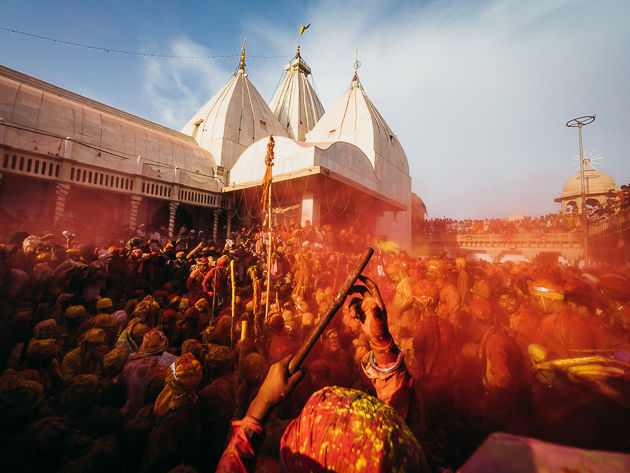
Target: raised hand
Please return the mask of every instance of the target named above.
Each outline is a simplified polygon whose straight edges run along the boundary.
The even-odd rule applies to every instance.
[[[293,355],[290,355],[272,365],[256,396],[250,405],[246,415],[253,417],[261,422],[264,422],[273,408],[285,399],[292,392],[299,381],[304,377],[304,370],[298,370],[292,377],[289,373],[288,366]]]
[[[388,329],[387,320],[387,312],[378,287],[371,279],[362,275],[358,277],[364,285],[355,285],[349,293],[361,295],[352,298],[349,307],[351,315],[361,323],[362,331],[368,338],[373,349],[377,350],[381,348],[385,349],[391,342],[391,336]]]

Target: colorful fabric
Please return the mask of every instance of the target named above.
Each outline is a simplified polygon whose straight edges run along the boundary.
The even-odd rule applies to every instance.
[[[178,319],[178,316],[176,311],[172,309],[166,309],[162,314],[160,318],[160,323],[162,326],[166,325],[175,324]]]
[[[199,312],[196,307],[192,306],[194,307],[189,307],[185,312],[183,318],[183,320],[190,322],[198,322],[199,320]]]
[[[245,417],[244,419],[232,422],[233,429],[233,433],[229,443],[221,458],[215,473],[229,473],[233,472],[254,473],[256,466],[256,462],[257,452],[263,440],[263,426],[255,419],[251,417]]]
[[[280,449],[280,464],[283,471],[393,472],[427,471],[423,450],[403,420],[394,409],[381,401],[361,391],[336,387],[327,387],[313,394],[303,409],[299,417],[290,423],[282,437]]]
[[[227,255],[223,255],[217,259],[216,265],[220,267],[228,265],[229,259]]]
[[[168,340],[164,334],[158,329],[154,328],[148,332],[144,335],[143,340],[138,353],[140,355],[154,355],[158,354],[162,352],[167,348],[168,344]]]
[[[112,315],[117,326],[122,326],[122,325],[127,323],[128,319],[128,315],[126,311],[124,310],[117,310],[119,311],[115,311]]]
[[[103,359],[103,367],[106,375],[112,377],[118,374],[122,370],[126,363],[128,358],[128,354],[126,350],[120,347],[116,347],[105,355]]]
[[[94,321],[93,328],[109,329],[114,327],[117,325],[113,315],[102,313],[95,317]]]
[[[61,375],[63,379],[68,381],[81,374],[89,374],[102,375],[102,366],[100,361],[91,358],[87,359],[82,351],[82,347],[78,347],[65,355],[62,361],[61,368]]]
[[[189,401],[194,394],[202,378],[202,366],[190,352],[178,357],[167,372],[164,388],[156,400],[154,407],[155,414],[159,417],[166,415],[167,413],[177,409]]]
[[[128,361],[124,366],[117,380],[124,383],[126,387],[126,404],[121,408],[121,412],[125,418],[134,418],[144,404],[149,387],[150,382],[156,370],[161,356],[146,356]],[[161,391],[163,385],[163,379],[159,381]]]
[[[196,302],[194,307],[200,312],[204,312],[208,310],[209,309],[209,305],[206,299],[205,298],[201,298]]]
[[[160,306],[152,295],[146,295],[136,306],[132,314],[132,316],[144,317],[148,314],[155,311],[159,310]]]
[[[113,303],[111,299],[109,298],[100,298],[96,303],[96,308],[99,312],[113,307]]]
[[[189,305],[189,299],[187,298],[181,298],[179,302],[179,310],[180,312],[184,312],[188,309]]]
[[[29,360],[44,360],[52,358],[59,350],[55,340],[56,339],[44,339],[43,340],[31,339],[28,346],[27,351],[27,356]]]
[[[400,409],[391,407],[407,396],[411,388],[410,377],[402,363],[397,370],[378,380],[373,379],[379,396],[389,400],[390,406],[360,391],[335,387],[327,387],[313,394],[299,416],[287,428],[281,441],[280,464],[281,471],[347,471],[352,472],[429,471],[422,449],[413,435],[400,416]],[[261,424],[255,419],[247,417],[241,421],[233,423],[233,434],[216,471],[254,473],[257,452],[263,439]]]
[[[116,343],[116,347],[122,347],[130,354],[138,351],[138,346],[134,338],[136,336],[143,332],[148,331],[148,327],[143,323],[141,321],[139,317],[135,317],[130,321],[125,329],[120,334]]]
[[[42,386],[39,382],[25,378],[19,373],[12,369],[7,369],[0,378],[0,425],[7,425],[22,418],[26,414],[30,412],[37,406],[44,396],[44,390]]]
[[[43,339],[54,338],[57,327],[57,322],[53,319],[47,319],[36,324],[34,328],[34,339]]]
[[[65,311],[65,318],[69,319],[73,319],[82,318],[86,316],[87,316],[87,312],[84,306],[82,305],[78,305],[74,306],[69,306]]]
[[[99,377],[91,374],[82,374],[74,377],[70,385],[64,393],[61,401],[64,406],[74,411],[82,410],[95,404],[97,400],[97,396],[99,387]]]
[[[537,280],[533,282],[530,287],[530,294],[533,296],[545,297],[554,300],[564,300],[565,295],[563,289],[558,285],[548,280],[543,279],[541,280]]]
[[[183,355],[187,353],[191,353],[193,354],[198,353],[201,347],[201,342],[195,339],[187,339],[182,343],[181,350],[181,354]]]
[[[94,329],[87,330],[84,334],[82,339],[82,343],[86,343],[96,345],[100,344],[104,344],[106,340],[106,335],[104,330],[100,328],[92,328]]]

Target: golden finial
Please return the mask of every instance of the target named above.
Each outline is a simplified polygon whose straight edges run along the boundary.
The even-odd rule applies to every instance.
[[[243,71],[245,70],[246,62],[245,64],[246,52],[245,48],[246,40],[247,39],[244,39],[241,52],[239,64],[239,70]]]
[[[296,57],[299,58],[300,58],[300,46],[298,43],[297,48]]]
[[[353,86],[356,81],[358,84],[358,69],[360,68],[361,64],[359,60],[358,59],[358,49],[356,50],[355,61],[353,65],[354,69],[354,75],[352,80],[353,84]]]

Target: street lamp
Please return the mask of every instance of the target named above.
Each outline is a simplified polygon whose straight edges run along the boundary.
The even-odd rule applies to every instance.
[[[581,184],[581,202],[583,222],[584,242],[584,260],[585,266],[588,266],[589,261],[588,242],[588,221],[586,213],[586,191],[585,186],[584,163],[582,139],[582,127],[590,124],[594,122],[596,117],[594,114],[590,116],[583,116],[572,119],[565,123],[567,127],[578,128],[579,142],[579,155]]]

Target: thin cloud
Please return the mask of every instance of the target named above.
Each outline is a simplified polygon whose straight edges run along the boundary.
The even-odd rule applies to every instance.
[[[559,209],[553,201],[573,172],[572,158],[578,141],[575,132],[564,127],[565,121],[577,115],[596,112],[603,118],[588,130],[587,147],[608,156],[600,168],[624,184],[630,177],[623,154],[611,155],[601,149],[611,137],[603,129],[614,121],[629,122],[624,116],[630,102],[627,86],[622,85],[630,70],[628,59],[610,53],[627,49],[630,37],[625,23],[630,7],[622,2],[608,2],[608,8],[582,1],[512,2],[436,2],[424,7],[388,2],[340,5],[325,1],[310,10],[313,29],[305,35],[303,51],[310,51],[309,58],[325,106],[329,106],[349,84],[355,48],[359,48],[360,76],[366,91],[400,139],[409,158],[414,190],[423,197],[432,216],[475,217],[546,213]],[[629,135],[618,128],[613,140],[619,150],[627,148]]]
[[[602,3],[572,0],[539,1],[433,2],[426,3],[385,1],[341,2],[326,0],[310,4],[304,14],[313,25],[300,39],[303,55],[311,67],[321,101],[327,109],[350,85],[356,48],[362,65],[358,73],[368,95],[398,136],[408,155],[414,190],[425,200],[430,215],[458,218],[504,216],[515,214],[541,215],[559,209],[552,199],[558,196],[565,181],[574,173],[573,157],[578,149],[576,132],[563,126],[570,117],[597,112],[598,120],[585,131],[585,149],[606,156],[599,169],[613,176],[619,184],[630,182],[630,168],[624,160],[630,145],[627,112],[630,108],[630,58],[624,52],[630,45],[630,31],[626,26],[630,4],[619,0]],[[163,122],[177,129],[228,80],[236,62],[146,61],[145,93],[156,105]],[[298,32],[287,29],[286,21],[245,17],[241,22],[242,36],[248,38],[248,51],[271,56],[286,54],[294,50]],[[272,97],[286,59],[260,60],[247,60],[249,77],[267,101]],[[187,38],[172,43],[177,54],[210,55],[210,51]]]
[[[228,67],[228,63],[220,64],[221,59],[216,60],[156,59],[148,58],[145,65],[143,91],[147,100],[153,105],[160,122],[175,129],[180,129],[193,113],[203,105],[225,82],[231,71]],[[180,56],[210,56],[214,53],[207,48],[187,38],[179,38],[171,42],[169,54]]]

